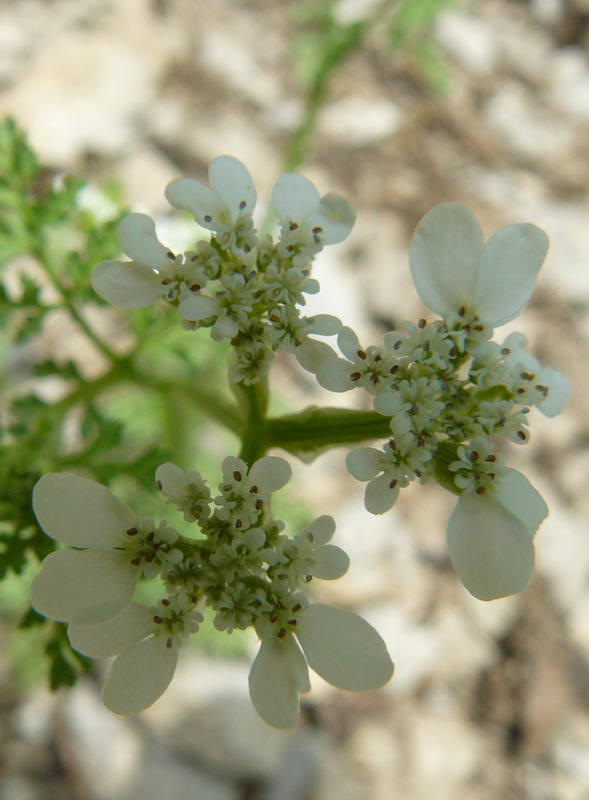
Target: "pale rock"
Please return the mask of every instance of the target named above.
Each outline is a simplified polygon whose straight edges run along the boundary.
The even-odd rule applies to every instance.
[[[586,52],[580,47],[569,46],[554,53],[551,60],[550,81],[550,99],[565,112],[580,121],[586,123],[589,119],[589,63]]]
[[[343,99],[326,106],[321,113],[319,126],[320,132],[347,146],[354,147],[361,147],[368,146],[396,133],[401,127],[404,119],[402,111],[393,101],[385,98],[371,98],[359,96],[349,96]]]
[[[499,47],[496,35],[491,26],[483,19],[473,14],[460,13],[459,11],[447,10],[440,14],[435,26],[435,36],[439,43],[466,69],[479,75],[488,74],[495,68],[499,55]]]

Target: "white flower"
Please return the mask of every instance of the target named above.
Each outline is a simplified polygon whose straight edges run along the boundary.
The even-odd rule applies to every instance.
[[[467,208],[457,203],[445,203],[436,207],[425,216],[417,226],[411,242],[409,257],[411,273],[420,298],[431,310],[443,317],[464,310],[469,316],[473,315],[494,328],[516,317],[531,297],[536,277],[546,254],[548,242],[545,232],[530,224],[509,225],[496,232],[485,244],[482,232],[475,218]]]
[[[392,379],[391,369],[395,367],[396,359],[390,357],[381,347],[371,346],[367,348],[362,348],[355,332],[347,327],[343,327],[338,335],[338,347],[346,358],[342,359],[334,356],[324,361],[317,371],[317,380],[325,388],[334,392],[344,392],[357,387],[365,388],[372,395],[391,385]]]
[[[355,223],[355,213],[353,207],[343,198],[336,194],[331,193],[321,197],[311,182],[299,175],[291,173],[285,173],[278,178],[272,192],[272,203],[282,226],[283,234],[289,241],[304,243],[308,242],[320,246],[339,243],[347,237]]]
[[[510,389],[515,390],[515,398],[518,403],[534,405],[546,416],[551,417],[558,415],[562,411],[570,396],[570,386],[566,378],[559,372],[549,367],[542,367],[534,357],[526,351],[527,338],[521,333],[512,333],[504,340],[503,349],[511,351],[505,357],[505,362],[510,368],[511,375],[508,384]]]
[[[344,575],[349,567],[349,557],[342,549],[329,543],[335,531],[335,523],[332,517],[324,515],[317,518],[293,539],[282,537],[278,553],[278,563],[269,572],[273,580],[284,581],[293,591],[311,581],[313,577],[325,580],[334,580]]]
[[[211,499],[211,493],[201,475],[195,471],[184,472],[179,466],[167,462],[156,469],[156,484],[159,490],[168,498],[168,502],[175,504],[184,514],[184,519],[189,522],[208,517],[210,512],[209,506]]]
[[[171,547],[178,533],[162,524],[156,526],[151,519],[138,520],[133,511],[102,485],[71,473],[50,473],[40,479],[33,492],[33,507],[40,525],[47,534],[61,543],[84,550],[57,550],[45,558],[40,572],[32,582],[31,593],[32,605],[41,613],[53,619],[90,624],[113,617],[131,601],[137,581],[143,570],[149,573],[159,565],[173,563],[181,553]]]
[[[171,205],[177,209],[191,211],[199,225],[216,233],[216,239],[224,248],[232,248],[236,246],[248,252],[254,247],[256,242],[253,230],[252,213],[255,206],[257,195],[251,176],[243,164],[233,157],[222,156],[213,160],[209,167],[209,175],[210,187],[199,181],[189,178],[180,178],[171,182],[166,189],[166,196]]]
[[[162,298],[170,302],[198,291],[207,281],[205,271],[196,258],[177,256],[162,245],[156,236],[154,220],[144,214],[129,214],[120,221],[118,232],[121,250],[133,260],[127,262],[105,261],[98,265],[92,273],[92,284],[97,294],[116,307],[123,309],[133,309],[147,306]]]
[[[249,468],[243,460],[230,456],[222,462],[223,482],[218,486],[222,493],[214,501],[219,507],[215,515],[222,520],[230,520],[239,528],[246,528],[256,523],[271,494],[282,488],[290,479],[292,472],[290,465],[284,459],[274,456],[265,456],[258,460]]]
[[[539,494],[522,474],[512,469],[506,469],[495,490],[480,494],[467,490],[461,495],[448,523],[447,542],[450,559],[461,582],[472,595],[481,600],[491,600],[520,592],[526,588],[533,574],[534,562],[533,536],[548,512],[547,506]]]
[[[311,690],[307,664],[324,679],[335,686],[352,691],[364,691],[379,688],[391,678],[394,667],[382,638],[370,624],[354,613],[316,602],[303,609],[287,610],[287,617],[295,616],[296,624],[291,621],[289,630],[279,627],[280,623],[260,622],[257,628],[261,638],[261,646],[251,669],[249,679],[250,694],[255,708],[262,718],[272,726],[282,729],[293,727],[298,719],[300,707],[299,693]]]
[[[197,632],[204,617],[192,607],[174,597],[164,599],[156,609],[137,603],[131,603],[112,618],[92,624],[70,624],[68,633],[72,646],[86,655],[96,658],[116,657],[109,670],[102,693],[103,702],[111,711],[125,716],[137,714],[157,700],[166,689],[173,678],[177,662],[179,645],[191,634]]]

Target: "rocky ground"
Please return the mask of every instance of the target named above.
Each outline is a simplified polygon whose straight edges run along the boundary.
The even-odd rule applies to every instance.
[[[217,800],[452,800],[579,800],[589,797],[589,413],[586,356],[589,334],[589,7],[588,0],[473,0],[455,3],[441,14],[433,32],[446,68],[448,91],[438,94],[425,82],[412,53],[392,53],[377,29],[336,75],[302,170],[323,191],[339,190],[358,207],[358,223],[348,242],[325,253],[316,272],[323,286],[318,309],[337,314],[371,342],[401,321],[424,314],[407,272],[406,249],[415,222],[438,201],[459,200],[473,209],[487,233],[510,222],[531,221],[547,230],[552,246],[533,301],[514,326],[527,334],[536,357],[566,373],[574,389],[566,414],[555,420],[534,419],[532,444],[509,455],[548,499],[552,512],[537,538],[537,577],[524,595],[484,605],[469,597],[455,579],[445,553],[444,530],[452,499],[432,487],[410,489],[390,514],[374,519],[362,509],[362,489],[346,474],[339,451],[298,470],[298,495],[337,519],[339,542],[352,555],[351,573],[322,596],[360,611],[381,630],[397,665],[397,675],[384,691],[359,697],[334,691],[318,681],[297,731],[277,733],[258,721],[247,700],[247,663],[188,656],[166,696],[137,720],[124,721],[103,711],[92,681],[56,698],[39,689],[21,698],[6,682],[6,668],[0,669],[0,800]],[[47,164],[94,178],[116,177],[134,209],[157,215],[168,213],[162,188],[180,173],[203,178],[210,158],[229,152],[248,164],[261,197],[268,196],[301,108],[301,92],[293,72],[292,42],[296,27],[291,3],[227,0],[5,0],[0,3],[0,113],[14,114]],[[337,402],[315,389],[285,359],[276,366],[276,378],[289,389],[294,409],[310,402]],[[353,16],[370,3],[341,0],[338,13]]]

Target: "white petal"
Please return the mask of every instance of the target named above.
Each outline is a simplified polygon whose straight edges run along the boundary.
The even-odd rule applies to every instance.
[[[181,301],[178,308],[178,311],[181,317],[189,321],[200,321],[219,314],[219,305],[215,299],[196,293]]]
[[[373,398],[373,406],[375,411],[385,416],[392,416],[398,413],[403,404],[398,395],[390,391],[384,391]]]
[[[107,549],[121,545],[124,541],[124,532],[135,522],[135,514],[128,506],[112,494],[110,490],[98,483],[81,477],[72,473],[47,473],[37,483],[33,491],[33,509],[42,528],[51,537],[65,544],[76,547],[90,547],[96,549]]]
[[[368,511],[373,514],[382,514],[389,510],[397,500],[399,493],[399,487],[398,485],[393,488],[390,487],[391,479],[390,475],[384,474],[371,480],[367,485],[365,491],[365,506]]]
[[[316,335],[329,336],[338,334],[342,328],[342,324],[341,320],[333,315],[325,314],[317,314],[310,318],[307,318],[311,324],[311,329],[309,332]]]
[[[548,247],[548,238],[542,230],[531,224],[509,225],[496,232],[488,241],[483,251],[473,297],[473,306],[483,320],[494,326],[502,325],[517,316],[529,300],[533,291],[537,275],[544,260]]]
[[[526,526],[491,495],[479,496],[471,493],[461,495],[448,523],[447,541],[450,558],[459,579],[471,594],[481,600],[490,600],[514,594],[526,588],[533,574],[534,560],[534,549],[531,536]]]
[[[320,385],[330,391],[339,393],[348,391],[354,388],[354,383],[350,376],[357,370],[352,363],[346,360],[335,357],[326,360],[318,366],[316,377]]]
[[[340,350],[348,360],[353,361],[358,357],[358,353],[361,349],[359,341],[355,332],[350,327],[343,327],[341,331],[338,335],[337,343]]]
[[[209,167],[209,178],[211,185],[223,203],[232,212],[234,219],[242,211],[252,211],[256,203],[256,191],[251,177],[245,166],[236,159],[230,156],[222,156],[213,160]]]
[[[319,547],[313,551],[313,558],[315,562],[313,569],[313,576],[319,579],[326,580],[335,580],[343,576],[347,571],[350,564],[350,560],[347,554],[342,549],[334,545],[329,544]]]
[[[304,529],[299,536],[302,538],[306,536],[309,532],[312,533],[313,539],[313,545],[318,545],[325,544],[331,540],[336,528],[334,519],[328,515],[323,515],[317,518]]]
[[[324,361],[334,356],[334,351],[327,343],[314,340],[309,338],[305,338],[300,345],[294,348],[294,355],[301,367],[311,373],[315,374]]]
[[[155,268],[167,268],[170,263],[167,250],[159,241],[156,234],[155,222],[145,214],[130,214],[123,218],[119,224],[118,231],[119,242],[124,253],[134,261]]]
[[[382,463],[383,451],[368,447],[363,447],[350,451],[347,455],[345,460],[347,468],[352,475],[359,481],[367,481],[372,479],[382,471]]]
[[[323,244],[336,244],[345,240],[353,228],[356,218],[356,214],[352,205],[344,198],[334,193],[329,193],[322,198],[317,208],[311,215],[309,222],[312,229],[318,227],[322,229],[318,236]]]
[[[221,341],[228,338],[232,338],[237,335],[239,329],[237,323],[228,316],[224,314],[221,314],[212,326],[210,334],[211,338],[215,341]]]
[[[68,636],[73,647],[85,655],[96,658],[105,658],[116,655],[126,649],[129,645],[142,640],[149,636],[153,632],[156,625],[153,620],[153,611],[147,606],[138,603],[132,602],[115,616],[101,622],[90,624],[70,624],[68,631]]]
[[[44,558],[40,572],[33,580],[31,586],[31,601],[34,608],[49,618],[75,623],[89,624],[107,619],[115,615],[131,601],[139,574],[139,568],[132,565],[120,551],[94,551],[59,550]]]
[[[190,211],[200,226],[214,230],[218,221],[223,215],[223,207],[222,203],[213,190],[202,182],[189,178],[180,178],[173,181],[166,187],[165,194],[169,203],[176,209]],[[207,222],[204,217],[212,217]]]
[[[471,299],[474,289],[479,260],[484,242],[482,231],[472,213],[464,206],[458,203],[444,203],[431,210],[419,223],[411,240],[409,256],[411,274],[421,300],[433,311],[442,316],[457,310]]]
[[[92,286],[98,295],[114,306],[121,309],[132,309],[144,307],[153,304],[162,294],[161,277],[150,268],[134,261],[128,262],[105,261],[98,265],[93,271],[91,277]]]
[[[262,491],[272,493],[277,491],[283,487],[290,479],[292,475],[292,469],[286,460],[280,457],[274,456],[267,456],[260,459],[254,463],[249,473],[249,481],[254,485],[258,485]]]
[[[570,385],[567,379],[559,372],[549,367],[543,367],[538,376],[538,383],[547,387],[548,391],[546,398],[537,404],[537,408],[546,416],[553,417],[562,412],[569,399],[571,391]]]
[[[312,183],[302,176],[291,173],[285,173],[277,179],[272,192],[272,204],[281,222],[286,223],[290,221],[300,222],[304,220],[313,212],[320,202],[320,195]]]
[[[354,613],[328,605],[317,603],[309,606],[301,617],[296,632],[310,667],[328,682],[340,688],[355,691],[362,691],[375,689],[385,684],[392,676],[394,667],[383,640],[375,629],[366,621]]]
[[[497,500],[510,512],[522,522],[532,537],[549,513],[548,507],[541,496],[524,475],[513,469],[507,469],[497,489]]]
[[[160,635],[132,645],[122,652],[113,662],[102,692],[102,698],[105,706],[115,713],[127,716],[136,714],[148,707],[160,697],[167,688],[173,677],[177,663],[178,651],[177,647],[166,648],[166,638]]]
[[[186,487],[186,480],[184,471],[176,465],[168,462],[157,467],[155,475],[156,482],[161,485],[161,490],[164,494],[174,496],[182,495],[185,491]]]
[[[252,665],[249,676],[249,691],[254,706],[259,715],[269,724],[280,729],[289,729],[297,723],[300,709],[299,693],[309,691],[310,685],[306,660],[298,645],[292,636],[288,635],[283,639],[270,635],[262,639],[260,649]]]

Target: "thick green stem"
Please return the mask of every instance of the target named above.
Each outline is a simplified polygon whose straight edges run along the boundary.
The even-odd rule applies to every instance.
[[[266,452],[269,446],[267,438],[267,427],[268,421],[266,416],[268,404],[268,389],[265,380],[253,385],[239,384],[233,389],[243,410],[242,444],[240,457],[250,466]]]

